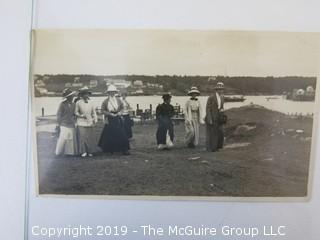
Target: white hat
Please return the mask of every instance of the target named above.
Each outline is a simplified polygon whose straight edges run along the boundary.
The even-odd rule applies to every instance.
[[[197,87],[190,87],[192,88],[188,91],[188,95],[195,94],[200,95],[200,92]]]
[[[108,87],[108,88],[106,92],[118,92],[118,91],[116,87],[114,85],[110,84]]]
[[[217,82],[215,89],[224,89],[224,84],[221,82]]]
[[[79,92],[79,94],[84,94],[85,93],[92,94],[91,90],[86,86],[83,87],[78,90]]]

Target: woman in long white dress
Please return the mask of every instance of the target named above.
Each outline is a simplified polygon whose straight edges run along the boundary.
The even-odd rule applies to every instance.
[[[196,97],[200,95],[199,89],[198,91],[197,87],[192,87],[188,94],[191,98],[186,102],[185,107],[185,119],[186,139],[186,143],[189,148],[193,148],[199,145],[199,139],[200,135],[199,132],[200,124],[204,124],[202,117],[202,110],[200,102],[198,98]]]
[[[75,105],[73,101],[75,93],[69,89],[65,89],[62,94],[63,96],[63,100],[60,104],[57,113],[57,129],[59,129],[59,136],[57,142],[55,153],[57,156],[64,155],[77,155],[77,141],[75,127],[75,117],[74,113]]]

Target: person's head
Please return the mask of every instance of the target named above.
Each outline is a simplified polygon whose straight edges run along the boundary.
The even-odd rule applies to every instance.
[[[191,87],[190,91],[188,92],[188,96],[189,96],[193,99],[200,95],[200,92],[197,87]]]
[[[80,89],[79,90],[79,97],[85,100],[88,100],[90,95],[91,95],[91,92],[88,87],[84,86],[86,87],[84,87]]]
[[[198,95],[196,93],[192,93],[188,96],[191,96],[192,99],[196,98]]]
[[[86,100],[90,99],[89,98],[89,94],[90,96],[89,92],[83,92],[82,94],[81,92],[81,97]]]
[[[222,82],[218,82],[215,88],[216,92],[220,93],[218,94],[223,94],[224,90],[224,84]]]
[[[167,93],[168,94],[164,94],[162,97],[164,102],[165,103],[169,104],[171,102],[171,98],[172,96],[171,95]]]
[[[127,96],[127,93],[122,93],[122,95],[121,95],[123,100],[125,100]]]
[[[72,102],[74,98],[75,92],[70,90],[69,88],[65,89],[64,89],[62,93],[63,98],[67,100],[68,102]]]
[[[108,88],[106,92],[109,96],[114,97],[118,92],[117,88],[113,85],[111,83],[108,87]]]

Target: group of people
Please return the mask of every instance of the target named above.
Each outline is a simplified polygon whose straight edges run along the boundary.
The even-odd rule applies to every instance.
[[[90,99],[91,92],[89,88],[85,87],[79,89],[78,93],[69,89],[63,90],[63,101],[60,103],[57,114],[57,128],[59,132],[59,136],[57,141],[55,155],[79,155],[82,157],[91,157],[97,150],[98,145],[103,152],[110,153],[119,152],[128,156],[130,147],[129,140],[132,136],[132,131],[133,121],[130,115],[131,108],[126,99],[126,93],[120,97],[119,92],[114,85],[109,85],[107,92],[107,97],[103,102],[101,106],[101,113],[103,114],[105,123],[98,144],[95,139],[95,129],[94,127],[98,120],[96,110]],[[217,151],[223,147],[224,136],[223,129],[224,120],[223,107],[224,106],[223,93],[224,88],[223,83],[218,82],[212,95],[208,98],[204,115],[198,97],[200,93],[197,87],[192,87],[188,93],[190,99],[186,102],[184,111],[186,135],[186,145],[190,148],[194,148],[199,145],[200,132],[199,134],[200,124],[206,124],[206,149],[212,152]],[[170,149],[174,144],[174,125],[172,119],[175,114],[174,107],[170,104],[172,95],[168,93],[162,96],[164,102],[156,107],[156,118],[158,125],[156,135],[157,145],[159,150]]]
[[[129,155],[129,139],[132,138],[132,126],[133,122],[129,115],[131,108],[129,104],[126,100],[126,95],[122,95],[122,100],[118,94],[118,91],[114,85],[110,85],[106,92],[108,96],[103,102],[101,108],[101,112],[104,116],[105,124],[98,143],[96,142],[95,137],[94,127],[98,120],[96,110],[90,99],[91,91],[86,87],[79,89],[77,98],[76,96],[76,92],[66,88],[63,92],[63,100],[60,104],[57,113],[57,127],[59,134],[55,154],[58,155],[79,155],[83,157],[92,156],[97,150],[97,145],[104,151],[112,154],[115,152],[120,152],[126,155]]]
[[[190,99],[186,102],[184,110],[186,135],[186,143],[189,148],[194,148],[199,145],[200,131],[200,124],[206,124],[206,147],[207,151],[213,152],[217,151],[223,147],[224,137],[223,125],[226,121],[226,116],[224,113],[224,100],[223,96],[224,86],[223,82],[218,82],[212,95],[207,100],[205,112],[205,118],[204,116],[199,99],[197,97],[201,94],[197,87],[192,87],[188,93]],[[174,115],[174,107],[170,104],[171,100],[171,94],[164,94],[162,97],[164,102],[156,107],[156,118],[158,122],[158,127],[156,135],[158,147],[158,149],[169,149],[173,146],[174,136],[174,128],[172,118]]]

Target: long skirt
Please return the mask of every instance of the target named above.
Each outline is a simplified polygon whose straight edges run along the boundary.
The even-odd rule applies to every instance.
[[[98,145],[103,151],[104,152],[108,152],[112,153],[117,152],[125,152],[129,150],[129,141],[127,136],[124,130],[123,123],[120,117],[110,117],[109,115],[108,119],[108,123],[104,126]]]
[[[80,154],[87,153],[92,153],[96,152],[96,141],[94,137],[94,128],[91,126],[78,126],[78,136],[79,148],[79,152]]]
[[[75,128],[71,128],[62,126],[61,125],[60,130],[59,139],[58,137],[55,153],[57,155],[63,155],[61,154],[68,155],[76,155],[77,153],[77,140]]]
[[[158,120],[158,128],[156,134],[157,144],[159,145],[161,144],[166,145],[166,138],[168,132],[171,141],[173,142],[174,138],[174,129],[173,124],[170,118],[162,118]]]
[[[128,139],[132,138],[133,134],[132,133],[132,127],[133,123],[132,125],[133,122],[129,115],[124,115],[123,118],[123,124],[124,130],[128,138]]]
[[[187,121],[185,122],[186,136],[186,144],[188,145],[197,146],[199,143],[199,128],[200,126],[198,118],[199,120],[198,116],[197,118],[193,118],[191,121]]]
[[[224,138],[224,136],[223,125],[211,124],[213,125],[206,124],[206,147],[207,151],[214,152],[218,150],[219,149],[223,148]]]

